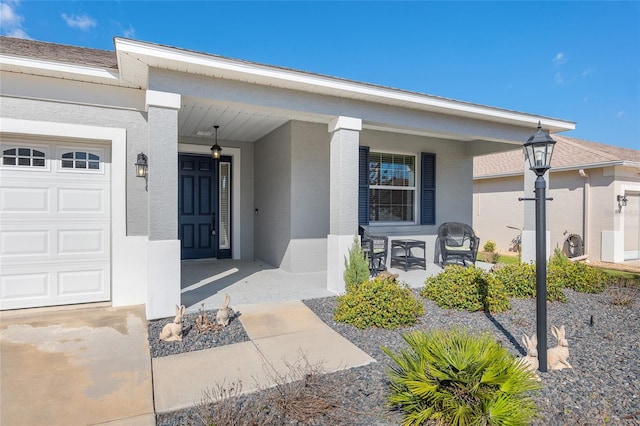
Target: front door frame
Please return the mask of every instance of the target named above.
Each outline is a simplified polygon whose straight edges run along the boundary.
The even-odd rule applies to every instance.
[[[240,217],[242,197],[241,188],[241,179],[242,175],[241,164],[241,149],[222,146],[222,155],[231,157],[232,176],[231,197],[232,207],[231,228],[231,244],[232,250],[231,255],[232,259],[241,259],[242,239],[242,230]],[[178,143],[178,154],[211,155],[210,146],[184,143]]]

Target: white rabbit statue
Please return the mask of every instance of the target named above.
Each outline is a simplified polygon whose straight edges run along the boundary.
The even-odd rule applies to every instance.
[[[526,356],[520,358],[522,364],[525,365],[526,369],[534,374],[536,381],[541,381],[540,377],[536,373],[538,369],[539,365],[537,345],[537,336],[533,335],[530,339],[527,335],[523,335],[522,341],[526,349]]]
[[[184,314],[185,310],[185,305],[180,306],[176,305],[176,315],[172,323],[166,324],[163,328],[159,335],[159,339],[165,341],[169,342],[174,341],[182,341],[182,318]]]
[[[558,341],[557,346],[547,350],[547,365],[550,370],[560,370],[566,368],[572,368],[568,361],[569,353],[568,342],[565,337],[565,328],[564,325],[559,328],[552,326],[552,332]]]

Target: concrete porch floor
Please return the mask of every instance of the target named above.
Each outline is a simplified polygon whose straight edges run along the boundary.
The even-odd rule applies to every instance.
[[[182,260],[181,289],[181,299],[188,312],[196,312],[204,302],[205,309],[217,309],[222,304],[225,294],[230,294],[231,306],[270,302],[281,302],[335,296],[335,294],[326,289],[326,271],[307,273],[291,273],[257,260],[206,259],[208,260]],[[440,265],[428,263],[426,269],[414,268],[406,271],[394,268],[389,269],[390,273],[399,274],[398,280],[416,288],[422,287],[426,278],[441,272]]]

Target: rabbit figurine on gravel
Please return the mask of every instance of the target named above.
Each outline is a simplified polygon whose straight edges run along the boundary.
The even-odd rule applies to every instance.
[[[184,314],[185,310],[185,305],[180,306],[176,305],[176,315],[172,323],[166,324],[163,328],[159,335],[159,339],[165,341],[169,342],[174,341],[182,341],[182,318]]]
[[[522,341],[526,349],[526,356],[520,358],[522,364],[526,366],[526,369],[534,374],[537,381],[541,380],[536,373],[538,369],[539,365],[537,345],[537,336],[533,335],[530,339],[527,335],[523,335]]]
[[[566,368],[572,368],[572,367],[567,360],[569,357],[569,353],[568,342],[565,337],[565,328],[564,325],[559,328],[552,326],[552,332],[558,341],[557,346],[547,350],[547,365],[550,370],[560,370]]]
[[[232,312],[229,306],[230,300],[230,296],[226,293],[223,303],[220,308],[217,312],[216,317],[216,323],[220,326],[225,327],[229,325],[231,312]]]

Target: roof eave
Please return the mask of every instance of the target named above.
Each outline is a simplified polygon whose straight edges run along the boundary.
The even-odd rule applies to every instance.
[[[154,44],[115,37],[114,41],[121,77],[140,87],[146,87],[147,70],[140,69],[141,61],[148,66],[163,64],[167,69],[184,70],[185,65],[204,68],[212,75],[222,74],[237,80],[270,85],[293,90],[303,90],[327,95],[359,99],[480,119],[487,121],[503,122],[525,126],[534,126],[540,121],[543,128],[552,133],[575,129],[575,123],[567,121],[512,111],[395,89],[294,70],[281,68]]]

